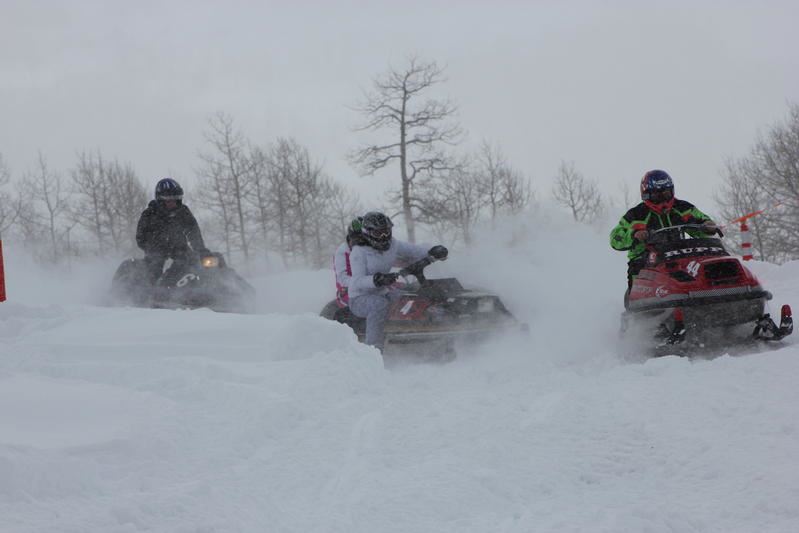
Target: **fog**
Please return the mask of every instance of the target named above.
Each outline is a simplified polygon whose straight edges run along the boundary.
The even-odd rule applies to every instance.
[[[608,195],[618,195],[621,181],[635,185],[645,169],[665,168],[676,178],[678,195],[707,207],[725,157],[744,155],[760,129],[781,118],[799,90],[799,70],[795,54],[799,39],[793,27],[799,15],[796,2],[601,2],[406,2],[394,5],[359,2],[168,2],[28,2],[4,1],[0,27],[0,148],[15,175],[32,166],[38,149],[43,151],[55,169],[73,166],[77,150],[99,148],[107,155],[132,162],[148,185],[167,174],[192,183],[206,120],[215,111],[229,112],[249,138],[265,143],[279,136],[295,136],[337,178],[356,186],[367,201],[377,201],[397,177],[390,169],[373,178],[358,178],[344,156],[366,137],[351,130],[359,118],[352,108],[374,76],[414,54],[447,66],[448,81],[437,90],[458,103],[460,123],[469,133],[462,150],[486,138],[502,146],[512,164],[531,176],[542,199],[546,198],[560,159],[572,160],[587,177],[599,180]]]

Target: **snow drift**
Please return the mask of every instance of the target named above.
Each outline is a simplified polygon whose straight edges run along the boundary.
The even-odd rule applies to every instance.
[[[622,362],[614,351],[625,276],[625,257],[608,250],[604,233],[544,218],[512,221],[480,235],[476,247],[453,251],[449,260],[430,269],[430,275],[454,274],[466,285],[479,285],[498,293],[517,317],[531,324],[530,337],[507,337],[480,347],[463,347],[458,359],[446,365],[417,364],[386,369],[378,353],[359,343],[348,329],[315,316],[333,291],[330,272],[297,272],[254,279],[265,314],[244,316],[198,311],[141,310],[96,306],[115,265],[74,266],[70,275],[41,269],[6,249],[10,302],[0,305],[0,532],[271,531],[289,532],[682,531],[793,531],[799,529],[799,462],[796,457],[799,351],[795,345],[749,356],[694,360],[670,357],[633,364]],[[779,301],[799,302],[799,262],[780,266],[757,264],[754,269]]]

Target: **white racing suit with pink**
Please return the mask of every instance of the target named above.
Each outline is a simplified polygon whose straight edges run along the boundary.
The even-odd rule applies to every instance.
[[[336,301],[340,308],[347,307],[349,303],[348,288],[350,284],[352,273],[350,263],[350,259],[351,249],[347,242],[343,242],[339,247],[335,253],[333,263],[336,281]]]
[[[375,287],[373,276],[377,273],[389,273],[392,268],[407,266],[427,256],[429,247],[409,243],[392,238],[389,248],[384,251],[379,251],[369,246],[354,246],[349,257],[352,275],[349,284],[349,306],[354,315],[366,319],[366,343],[375,347],[382,351],[385,341],[384,329],[391,303],[399,297],[399,291],[394,287]]]

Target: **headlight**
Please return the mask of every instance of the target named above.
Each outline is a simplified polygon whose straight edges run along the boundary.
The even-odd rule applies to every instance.
[[[478,301],[477,311],[481,313],[492,312],[494,311],[494,299],[489,297],[487,298],[480,298]]]
[[[219,265],[219,260],[217,256],[213,256],[202,257],[201,262],[202,266],[206,268],[217,268]]]

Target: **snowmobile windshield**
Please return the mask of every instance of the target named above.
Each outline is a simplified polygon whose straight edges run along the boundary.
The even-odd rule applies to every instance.
[[[691,239],[657,243],[658,244],[650,245],[651,254],[648,262],[651,266],[665,261],[670,261],[690,257],[729,256],[720,239],[716,238],[696,238]]]
[[[664,228],[652,231],[647,242],[650,244],[657,244],[669,242],[678,242],[700,238],[704,238],[709,237],[708,228],[701,224],[684,224]]]

